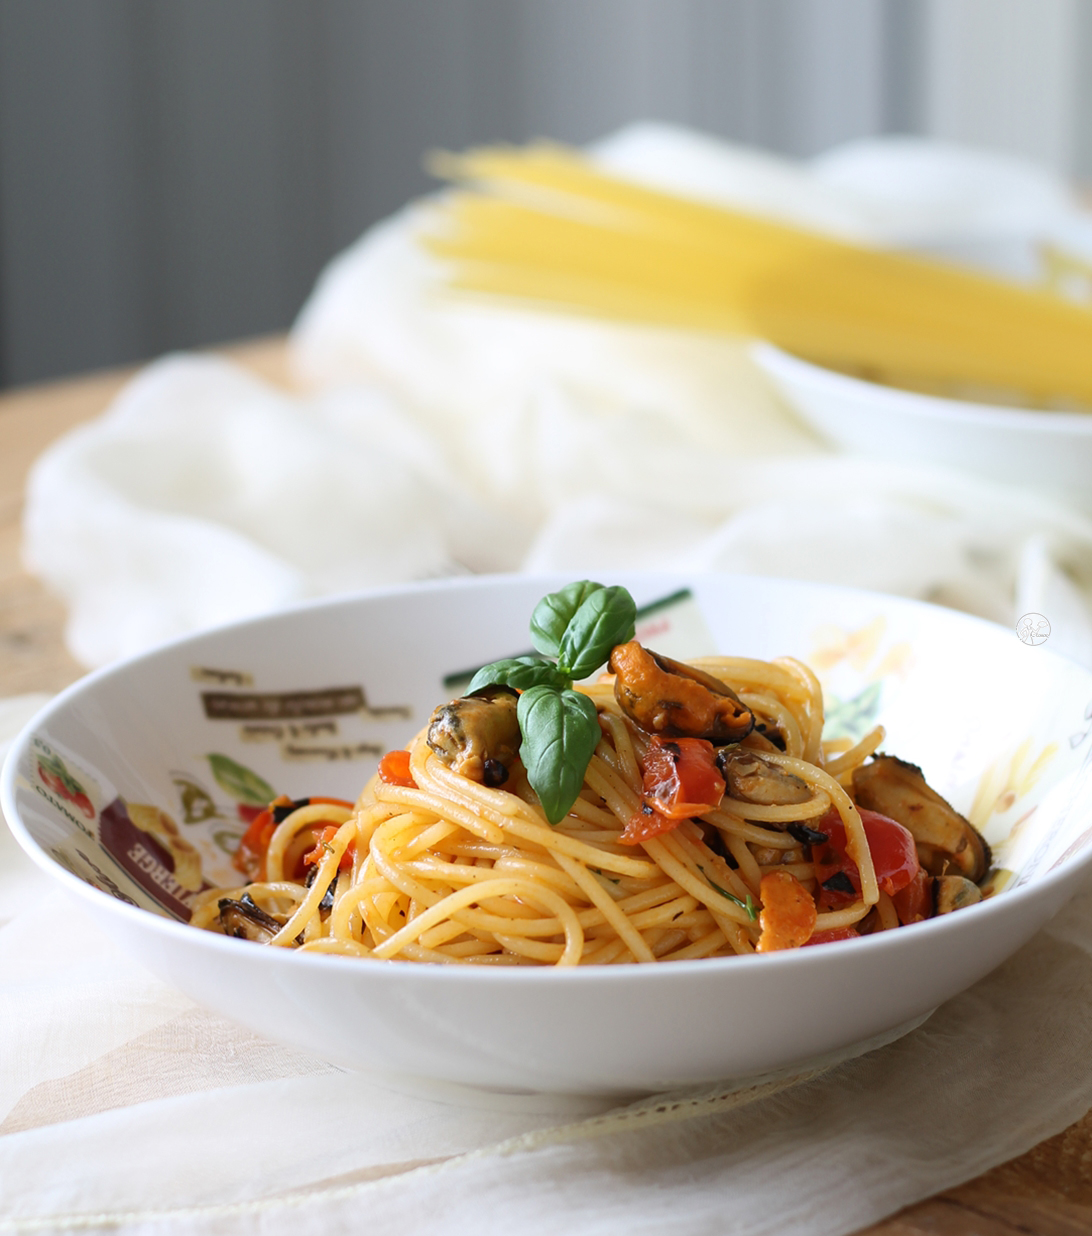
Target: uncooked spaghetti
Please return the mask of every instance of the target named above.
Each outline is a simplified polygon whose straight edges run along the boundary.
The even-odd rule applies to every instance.
[[[434,158],[434,169],[460,186],[439,203],[421,243],[450,265],[452,288],[520,303],[615,320],[759,337],[820,364],[915,388],[976,391],[990,398],[1013,391],[1029,405],[1092,405],[1092,370],[1086,362],[1092,342],[1092,317],[1086,308],[1044,289],[1024,287],[915,256],[869,249],[738,210],[692,200],[612,176],[577,151],[546,142],[519,148],[488,148]]]

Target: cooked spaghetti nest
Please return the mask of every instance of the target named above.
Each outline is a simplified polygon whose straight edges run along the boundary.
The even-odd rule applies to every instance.
[[[860,815],[848,791],[853,771],[882,743],[880,726],[851,748],[846,741],[823,743],[823,697],[816,676],[799,661],[709,657],[691,663],[729,686],[779,740],[776,745],[756,731],[741,744],[806,783],[809,798],[787,806],[738,801],[726,794],[717,808],[631,846],[620,843],[621,834],[642,806],[642,761],[651,738],[617,704],[611,675],[577,689],[595,704],[602,733],[571,811],[551,827],[517,760],[505,788],[489,788],[447,767],[420,733],[408,747],[413,787],[371,778],[352,808],[313,803],[290,812],[277,827],[269,844],[264,881],[202,893],[193,912],[193,925],[220,930],[219,902],[246,894],[274,923],[271,945],[375,959],[457,964],[569,966],[681,960],[752,953],[759,939],[760,881],[771,871],[786,871],[814,895],[818,882],[808,847],[777,825],[818,820],[834,806],[845,826],[848,853],[860,869],[860,898],[843,909],[817,914],[815,932],[847,927],[873,912],[879,929],[898,925],[878,887]],[[336,827],[306,884],[284,877],[304,850],[314,846],[318,822]]]

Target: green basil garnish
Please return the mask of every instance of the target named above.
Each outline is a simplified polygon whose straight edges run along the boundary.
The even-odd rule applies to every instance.
[[[527,770],[529,782],[539,798],[549,822],[555,824],[565,817],[581,790],[586,770],[600,737],[596,706],[588,697],[570,689],[541,684],[525,691],[520,696],[517,713],[522,736],[521,757]]]
[[[633,638],[635,628],[636,606],[632,597],[624,587],[597,588],[589,594],[572,616],[559,644],[559,669],[574,679],[585,678],[601,666],[616,645],[627,642]]]
[[[594,592],[603,590],[603,586],[591,581],[576,581],[555,593],[546,595],[536,606],[532,614],[530,626],[533,645],[546,656],[559,657],[561,642],[571,621],[586,599]]]
[[[506,685],[522,692],[534,686],[545,684],[560,687],[569,686],[568,682],[552,662],[533,656],[522,656],[494,662],[477,671],[467,687],[467,695],[491,685]]]
[[[588,697],[572,689],[573,680],[587,677],[607,660],[614,646],[633,639],[637,606],[626,589],[585,580],[575,582],[543,598],[533,610],[530,627],[534,645],[545,657],[556,658],[558,663],[528,655],[498,661],[479,669],[469,684],[468,694],[494,684],[507,685],[521,692],[517,713],[522,738],[520,756],[549,822],[555,825],[567,815],[580,792],[587,768],[600,736],[596,708]]]

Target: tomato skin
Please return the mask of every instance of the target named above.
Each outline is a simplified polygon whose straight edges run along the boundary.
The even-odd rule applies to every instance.
[[[674,829],[682,821],[718,807],[725,791],[725,783],[715,764],[715,750],[709,741],[692,738],[673,738],[657,735],[652,737],[646,755],[641,761],[643,800],[642,809],[631,818],[619,839],[623,844],[632,845]]]
[[[631,817],[619,838],[620,843],[626,845],[636,845],[648,839],[673,830],[678,827],[682,820],[670,818],[646,806]]]
[[[418,788],[410,770],[410,753],[406,750],[393,750],[386,753],[380,761],[378,768],[378,776],[384,783],[409,788]]]
[[[816,906],[813,897],[789,871],[773,871],[761,877],[759,894],[763,906],[759,920],[762,931],[756,951],[760,953],[800,947],[808,941],[813,933],[817,916]]]
[[[858,933],[851,927],[841,927],[815,932],[802,947],[859,938]]]
[[[891,898],[901,925],[905,926],[929,918],[933,916],[933,878],[920,868],[914,878],[905,887]]]
[[[657,735],[651,739],[647,753],[641,762],[644,801],[655,811],[673,820],[687,819],[718,807],[725,791],[725,783],[715,763],[713,745],[706,740],[693,738],[668,738]]]
[[[892,897],[910,884],[921,869],[913,837],[909,830],[884,815],[859,807],[880,890]],[[858,867],[846,851],[846,832],[837,809],[832,806],[814,827],[828,835],[828,841],[812,847],[812,856],[820,884],[819,909],[842,908],[859,898],[861,890]],[[851,890],[828,889],[821,885],[842,872],[852,886]]]
[[[326,848],[336,835],[340,826],[331,824],[325,826],[315,838],[316,843],[313,849],[307,852],[303,857],[302,862],[305,867],[321,862]],[[338,870],[342,871],[351,869],[355,854],[355,840],[349,842],[339,861]]]
[[[251,881],[263,881],[268,878],[266,860],[270,842],[279,824],[294,810],[305,805],[330,804],[352,809],[354,803],[337,798],[322,796],[315,796],[294,800],[285,795],[280,795],[254,816],[232,859],[232,865]],[[297,870],[284,873],[288,879],[300,879],[304,864],[297,864]],[[333,828],[335,833],[338,826],[316,821],[310,828],[316,830]],[[317,841],[316,846],[321,858],[321,841]]]
[[[248,804],[238,803],[236,806],[237,815],[241,821],[249,825],[269,808],[265,806],[256,806]]]
[[[273,816],[273,806],[291,803],[284,795],[268,806],[259,810],[252,818],[232,859],[232,865],[250,880],[264,880],[266,876],[266,852],[276,826]]]

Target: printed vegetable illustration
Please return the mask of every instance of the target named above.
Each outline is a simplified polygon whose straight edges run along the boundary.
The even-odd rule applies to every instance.
[[[276,791],[256,773],[223,754],[213,753],[207,756],[212,774],[217,784],[237,802],[237,812],[240,819],[248,824],[254,820],[276,796]]]
[[[40,754],[38,758],[38,772],[42,782],[56,794],[70,802],[88,819],[95,819],[95,810],[83,787],[69,772],[59,757]]]

